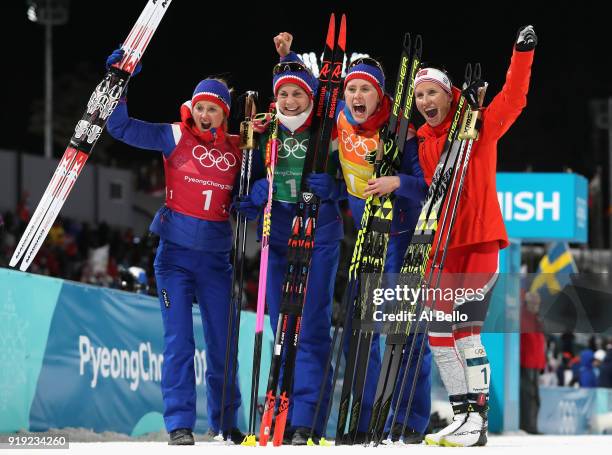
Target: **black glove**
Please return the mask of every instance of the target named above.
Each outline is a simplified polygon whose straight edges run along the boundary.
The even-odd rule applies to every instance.
[[[518,29],[517,38],[515,46],[516,50],[521,52],[533,50],[537,44],[537,37],[535,33],[534,29],[532,25],[527,25]]]
[[[474,81],[473,81],[466,87],[462,90],[462,94],[465,98],[470,107],[474,110],[478,109],[480,107],[479,98],[479,89],[485,86],[485,82],[479,79]]]

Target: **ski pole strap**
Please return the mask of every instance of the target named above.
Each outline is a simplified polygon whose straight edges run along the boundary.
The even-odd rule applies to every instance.
[[[468,412],[478,412],[480,413],[488,411],[489,408],[488,403],[489,396],[485,393],[468,393],[467,396],[468,404],[467,402]]]

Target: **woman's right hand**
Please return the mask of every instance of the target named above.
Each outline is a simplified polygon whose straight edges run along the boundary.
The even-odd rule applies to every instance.
[[[249,221],[255,220],[259,215],[261,208],[253,204],[247,196],[242,198],[236,198],[233,203],[232,206],[239,214],[243,216]]]
[[[286,32],[282,32],[273,38],[276,50],[280,57],[282,58],[290,53],[293,37],[290,33]]]

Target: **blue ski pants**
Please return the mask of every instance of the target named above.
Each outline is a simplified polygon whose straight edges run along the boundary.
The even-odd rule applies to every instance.
[[[288,420],[292,427],[311,427],[320,390],[325,387],[323,404],[328,403],[331,386],[332,373],[331,368],[327,377],[323,379],[323,375],[331,344],[330,332],[333,295],[335,278],[339,260],[340,244],[338,240],[324,242],[315,240],[308,280],[306,297],[302,314],[302,321],[297,353],[292,397]],[[267,302],[272,330],[276,332],[279,315],[282,291],[282,286],[287,268],[287,242],[274,242],[270,244],[267,283]],[[321,434],[325,415],[324,408],[319,413],[315,428],[316,433]]]
[[[213,431],[219,432],[224,373],[228,318],[230,309],[232,269],[229,252],[205,252],[193,250],[162,239],[158,248],[154,265],[164,330],[164,360],[162,366],[162,393],[164,404],[164,419],[167,432],[182,428],[194,429],[196,419],[196,388],[194,366],[194,341],[192,307],[195,297],[200,309],[206,347],[206,389],[208,424]],[[227,386],[223,429],[228,430],[236,426],[236,414],[241,402],[237,376],[235,384]],[[229,402],[233,394],[234,402]]]

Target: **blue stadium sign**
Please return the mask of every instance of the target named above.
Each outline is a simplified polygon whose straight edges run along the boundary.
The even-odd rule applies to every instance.
[[[497,173],[497,194],[502,214],[509,236],[526,241],[544,241],[559,240],[571,242],[586,242],[588,230],[588,189],[587,181],[583,176],[569,173]]]

